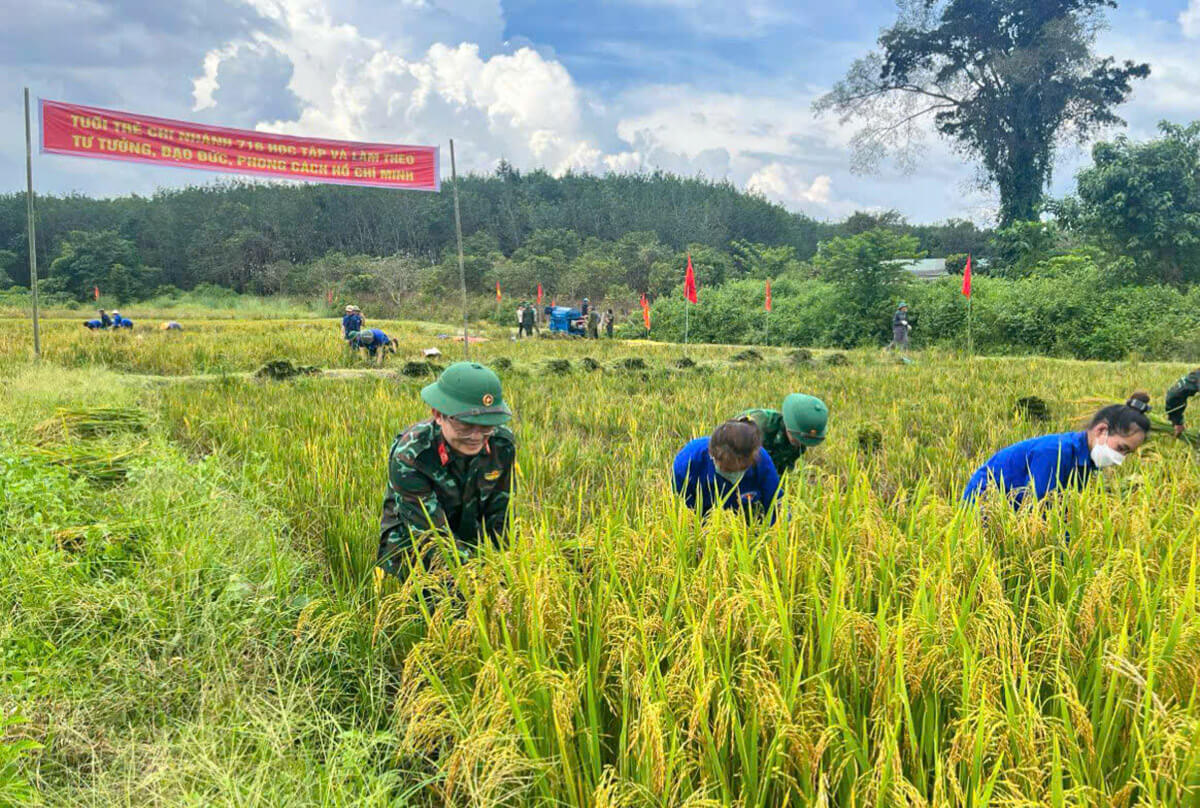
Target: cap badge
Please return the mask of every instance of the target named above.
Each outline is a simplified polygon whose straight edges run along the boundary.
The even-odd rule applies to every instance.
[[[487,393],[483,395],[481,402],[485,406],[491,406],[494,401],[494,397],[491,393]]]

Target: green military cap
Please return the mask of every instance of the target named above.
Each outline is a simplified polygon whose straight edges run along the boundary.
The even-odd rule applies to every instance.
[[[486,426],[503,424],[511,419],[512,413],[503,400],[500,379],[492,370],[478,363],[462,361],[450,365],[435,382],[422,389],[421,396],[423,401],[439,412],[467,423]]]
[[[371,330],[364,330],[357,332],[351,332],[357,334],[358,341],[368,344],[374,343],[375,335]]]
[[[898,304],[897,308],[907,308],[907,303],[904,301],[900,301]]]
[[[828,416],[828,409],[820,399],[810,395],[794,393],[785,397],[782,410],[785,427],[789,433],[805,446],[816,446],[825,439]]]
[[[347,333],[347,339],[356,339],[360,332],[358,331],[351,331]]]

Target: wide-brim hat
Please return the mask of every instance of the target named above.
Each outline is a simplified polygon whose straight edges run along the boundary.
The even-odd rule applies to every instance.
[[[478,363],[463,361],[452,364],[439,376],[438,380],[422,389],[421,397],[424,402],[442,414],[470,424],[486,426],[496,426],[508,422],[512,416],[512,412],[503,400],[500,379],[492,370]]]

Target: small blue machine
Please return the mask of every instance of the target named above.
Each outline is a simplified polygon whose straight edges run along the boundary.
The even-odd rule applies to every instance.
[[[560,307],[545,307],[545,313],[549,320],[549,331],[554,332],[561,332],[579,336],[585,336],[585,320],[580,310],[576,308]]]

